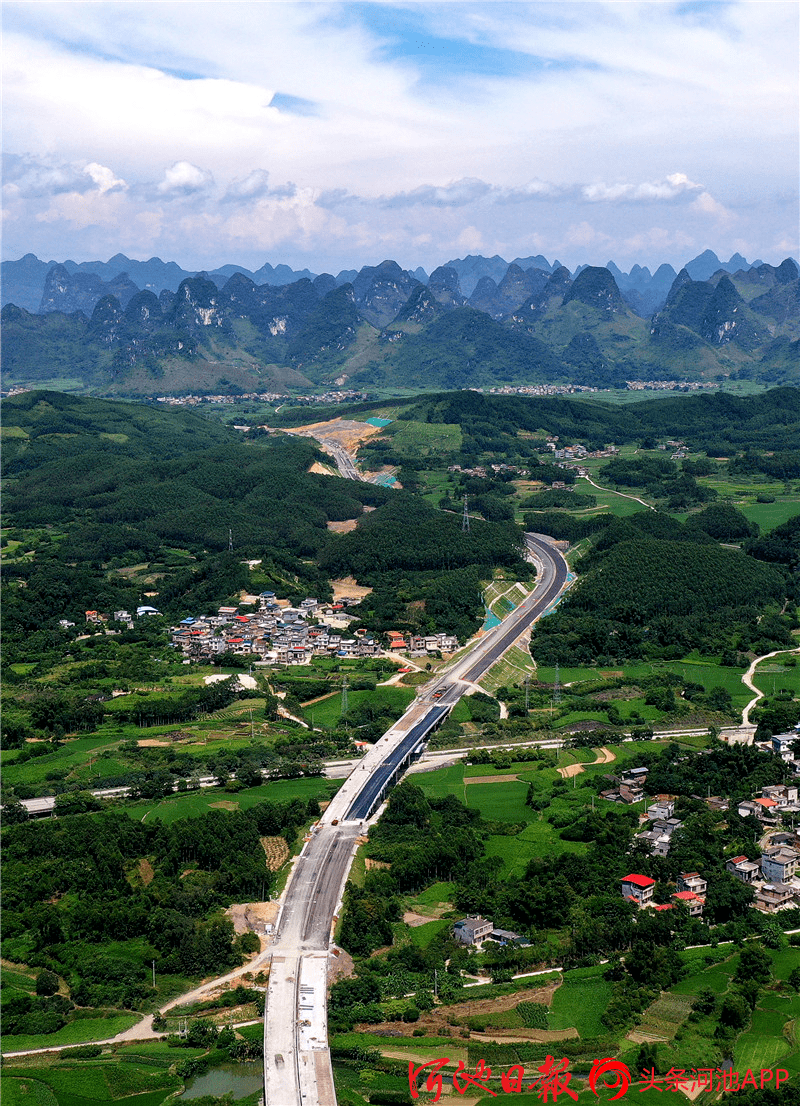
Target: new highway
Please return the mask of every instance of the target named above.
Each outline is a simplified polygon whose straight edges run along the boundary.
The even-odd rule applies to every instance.
[[[461,696],[470,689],[558,598],[568,582],[568,567],[563,557],[547,539],[529,533],[525,538],[529,556],[537,565],[537,583],[529,597],[496,627],[483,635],[470,649],[424,687],[406,712],[368,752],[348,777],[314,829],[294,867],[276,927],[264,1021],[264,1066],[265,1106],[337,1106],[327,1036],[327,978],[330,941],[345,881],[362,832],[390,789],[419,754],[432,730],[443,720]]]

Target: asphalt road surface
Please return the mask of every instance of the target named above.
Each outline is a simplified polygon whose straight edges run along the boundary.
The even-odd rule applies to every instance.
[[[297,861],[286,894],[273,951],[265,1014],[264,1052],[265,1106],[336,1106],[326,1022],[326,965],[333,921],[362,826],[362,821],[370,817],[393,778],[398,778],[410,757],[458,700],[549,607],[567,583],[568,567],[563,557],[552,545],[535,535],[526,535],[526,544],[540,572],[532,594],[497,627],[485,634],[467,654],[424,687],[406,713],[369,752],[342,788],[350,793],[345,808],[342,795],[328,808]]]

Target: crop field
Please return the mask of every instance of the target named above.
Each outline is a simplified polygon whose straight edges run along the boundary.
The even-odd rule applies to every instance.
[[[796,697],[800,694],[800,666],[797,654],[784,653],[761,663],[756,669],[752,682],[765,694],[774,695],[777,691],[788,690]],[[787,667],[785,663],[788,659],[796,663]]]
[[[510,780],[501,784],[473,784],[466,788],[466,805],[471,808],[480,810],[481,814],[485,819],[512,822],[526,821],[531,809],[525,806],[525,800],[527,793],[527,785],[523,782]]]
[[[641,1022],[636,1028],[635,1033],[648,1037],[670,1039],[674,1037],[678,1029],[690,1012],[692,999],[692,995],[681,995],[672,993],[662,995],[644,1011]]]
[[[70,1023],[53,1033],[44,1035],[4,1035],[3,1046],[6,1053],[22,1050],[75,1044],[90,1041],[108,1039],[125,1030],[140,1020],[140,1016],[133,1014],[115,1014],[107,1017],[85,1018]]]
[[[0,980],[2,980],[2,985],[33,993],[36,988],[36,982],[34,977],[21,971],[2,966],[0,969]]]
[[[348,706],[351,710],[365,702],[385,705],[387,712],[399,717],[415,696],[414,690],[407,688],[391,686],[379,688],[375,691],[348,691]],[[314,726],[333,730],[337,725],[342,715],[341,694],[336,694],[317,703],[303,708],[303,717],[310,722],[313,718]]]
[[[575,1028],[582,1039],[601,1036],[605,1030],[601,1019],[611,997],[612,985],[602,978],[602,968],[598,968],[597,974],[576,979],[571,978],[571,973],[566,976],[562,985],[556,990],[552,1001],[548,1023],[550,1029],[562,1029]]]
[[[695,995],[702,989],[708,989],[717,994],[722,994],[728,989],[738,960],[737,955],[732,957],[720,963],[694,973],[674,986],[671,991],[675,994]]]
[[[159,801],[140,802],[127,805],[124,809],[134,818],[151,820],[158,819],[168,824],[183,818],[200,816],[213,809],[234,810],[246,810],[262,801],[284,802],[296,798],[305,800],[316,798],[322,802],[328,801],[342,784],[342,780],[329,780],[323,777],[313,777],[291,780],[279,780],[235,793],[228,793],[221,789],[205,789],[200,792],[177,794]]]
[[[438,798],[453,794],[463,802],[466,802],[466,789],[464,785],[464,765],[460,763],[449,767],[421,774],[418,778],[419,785],[425,794]]]
[[[15,1068],[5,1071],[2,1080],[3,1102],[12,1106],[84,1106],[84,1104],[106,1102],[129,1103],[133,1106],[157,1106],[180,1087],[179,1078],[164,1071],[124,1062],[62,1067],[39,1067],[25,1071]]]
[[[793,1050],[788,1038],[784,1034],[784,1027],[787,1020],[786,1015],[775,1010],[762,1008],[771,1000],[763,998],[758,1007],[753,1013],[751,1029],[740,1037],[736,1044],[735,1059],[736,1070],[744,1071],[749,1068],[755,1070],[778,1066],[778,1061]]]

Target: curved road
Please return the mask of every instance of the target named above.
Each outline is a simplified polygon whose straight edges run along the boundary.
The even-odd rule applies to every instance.
[[[568,564],[551,543],[536,534],[525,535],[529,556],[538,564],[537,585],[525,601],[444,672],[422,688],[407,711],[368,752],[337,793],[303,849],[288,886],[273,948],[264,1024],[264,1064],[265,1106],[336,1106],[326,1018],[328,952],[337,909],[360,835],[389,788],[402,776],[434,727],[447,715],[458,700],[554,602],[568,584]]]

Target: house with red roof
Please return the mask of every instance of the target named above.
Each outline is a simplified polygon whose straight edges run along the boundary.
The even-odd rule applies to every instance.
[[[675,892],[671,897],[676,903],[683,903],[688,909],[690,916],[694,917],[702,915],[705,902],[705,898],[689,890]]]
[[[646,906],[652,899],[656,881],[649,877],[638,874],[629,874],[621,879],[621,893],[623,898],[633,902],[639,907]]]
[[[759,863],[755,861],[750,861],[744,854],[730,859],[726,863],[726,869],[733,875],[741,881],[745,883],[752,883],[759,873],[760,867]]]

